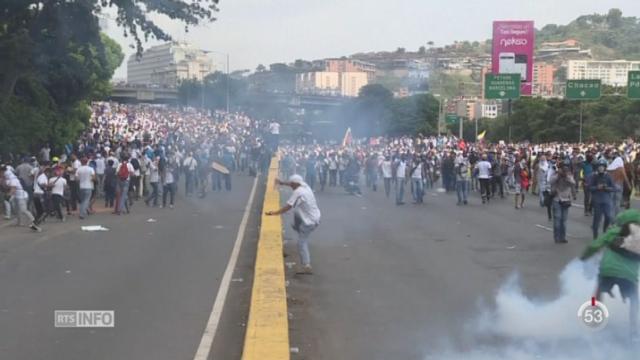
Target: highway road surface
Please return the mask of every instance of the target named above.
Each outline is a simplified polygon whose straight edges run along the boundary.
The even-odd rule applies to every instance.
[[[478,195],[472,193],[469,206],[457,206],[455,194],[444,194],[429,190],[422,205],[408,204],[397,206],[381,192],[364,191],[364,197],[349,196],[340,188],[332,188],[316,195],[323,214],[322,224],[311,236],[311,250],[314,276],[295,275],[293,263],[298,261],[295,243],[289,224],[285,224],[289,267],[287,276],[289,280],[288,295],[292,359],[332,360],[337,359],[388,359],[421,360],[444,345],[465,351],[477,345],[464,329],[478,315],[478,302],[483,301],[490,307],[498,289],[512,273],[519,271],[525,295],[552,299],[558,292],[558,274],[570,260],[577,257],[591,239],[590,218],[584,217],[582,207],[572,207],[568,225],[569,243],[565,245],[554,244],[550,224],[536,197],[529,196],[523,210],[514,210],[513,197],[493,201],[483,206]],[[288,192],[284,190],[282,198],[287,199]],[[573,313],[580,304],[568,310]]]
[[[258,225],[263,187],[258,181],[255,199],[247,214],[246,231],[236,264],[226,284],[220,284],[227,269],[254,182],[254,177],[234,176],[234,191],[211,194],[205,199],[179,197],[175,209],[150,209],[140,201],[134,205],[131,216],[114,216],[105,211],[82,221],[70,216],[65,224],[52,219],[43,225],[44,231],[38,234],[0,222],[0,359],[25,360],[96,360],[107,359],[192,360],[201,347],[199,354],[212,359],[240,359],[250,295]],[[111,328],[54,328],[54,310],[113,310],[115,315],[115,326]],[[211,321],[213,306],[222,289],[228,289],[224,311]],[[102,225],[110,230],[106,232],[83,232],[80,225]],[[206,328],[216,334],[214,342],[202,338]]]

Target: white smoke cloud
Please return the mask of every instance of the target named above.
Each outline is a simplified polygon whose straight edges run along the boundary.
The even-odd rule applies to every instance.
[[[480,316],[467,325],[468,335],[474,343],[467,352],[450,348],[426,355],[426,359],[463,360],[493,360],[498,359],[521,360],[532,360],[536,359],[555,360],[591,359],[598,360],[640,360],[640,348],[629,343],[628,305],[622,302],[618,291],[614,291],[615,299],[605,297],[603,301],[609,309],[610,317],[606,328],[600,331],[594,331],[581,324],[577,316],[578,308],[585,302],[589,301],[595,292],[597,281],[597,259],[586,263],[576,259],[568,264],[559,276],[560,286],[560,293],[557,298],[550,300],[531,299],[524,295],[517,275],[512,276],[499,290],[493,308],[480,307]]]

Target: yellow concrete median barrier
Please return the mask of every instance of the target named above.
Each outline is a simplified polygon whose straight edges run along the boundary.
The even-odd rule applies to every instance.
[[[273,186],[278,174],[278,160],[275,156],[271,161],[263,207],[260,234],[257,251],[250,309],[242,360],[288,360],[290,357],[284,264],[283,255],[282,223],[280,216],[265,216],[264,211],[268,209],[278,209],[280,205],[280,199],[279,190]]]

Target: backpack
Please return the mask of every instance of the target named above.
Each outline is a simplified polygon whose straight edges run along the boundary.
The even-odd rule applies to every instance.
[[[140,170],[140,162],[135,158],[131,160],[131,163],[135,171],[136,170]]]
[[[129,176],[129,170],[126,162],[123,162],[120,166],[120,167],[118,171],[118,177],[121,181],[125,181],[128,180]]]

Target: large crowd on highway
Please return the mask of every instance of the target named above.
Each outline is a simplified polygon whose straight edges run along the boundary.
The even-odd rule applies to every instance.
[[[126,105],[111,103],[94,103],[89,125],[77,142],[55,150],[46,144],[35,154],[10,154],[0,165],[0,191],[4,207],[4,217],[7,221],[15,217],[17,225],[26,225],[35,231],[42,231],[41,224],[53,219],[64,222],[66,217],[76,213],[80,219],[85,219],[95,213],[95,202],[100,201],[115,215],[128,214],[136,201],[143,201],[148,206],[163,208],[174,208],[179,185],[185,196],[198,196],[203,198],[211,191],[231,191],[233,173],[247,173],[255,175],[268,167],[274,142],[279,134],[279,125],[275,122],[256,121],[241,113],[209,112],[150,105]]]
[[[293,188],[293,193],[283,207],[266,211],[265,215],[280,215],[294,208],[294,228],[298,234],[298,247],[303,274],[312,274],[308,237],[319,224],[321,214],[313,193],[333,188],[350,195],[363,196],[363,187],[369,196],[379,191],[398,206],[404,205],[408,194],[416,205],[423,204],[427,192],[454,193],[459,207],[474,201],[489,206],[497,200],[512,197],[515,210],[532,205],[526,202],[531,197],[535,206],[545,208],[549,221],[553,222],[553,240],[559,244],[567,242],[567,222],[569,211],[580,193],[585,216],[592,216],[593,242],[582,255],[585,259],[606,247],[601,267],[598,296],[616,284],[623,290],[623,296],[631,299],[632,332],[636,334],[638,305],[637,284],[640,249],[633,253],[622,247],[628,240],[631,248],[640,246],[640,229],[635,233],[627,224],[640,222],[640,211],[618,212],[631,207],[632,193],[640,191],[640,144],[629,139],[615,144],[593,142],[577,144],[559,143],[489,143],[481,139],[471,144],[451,136],[379,137],[357,140],[348,131],[342,143],[279,142],[280,126],[277,121],[256,121],[241,113],[209,112],[160,106],[94,103],[88,128],[76,142],[54,150],[46,144],[34,154],[11,154],[0,164],[0,188],[6,220],[16,219],[17,225],[27,225],[34,231],[42,231],[42,224],[56,218],[61,222],[75,213],[82,221],[95,213],[95,202],[100,201],[115,215],[127,215],[138,200],[151,207],[174,209],[179,188],[185,197],[205,198],[210,191],[232,191],[232,174],[244,172],[253,175],[266,172],[274,152],[279,149],[281,174],[285,178],[275,183]]]
[[[456,193],[457,205],[466,206],[470,200],[469,192],[479,192],[478,201],[488,205],[498,198],[512,197],[515,210],[528,205],[526,200],[531,197],[536,205],[546,209],[549,221],[553,221],[555,243],[565,243],[568,211],[581,192],[585,216],[593,216],[593,235],[595,239],[601,228],[607,229],[621,208],[629,208],[632,191],[640,189],[640,146],[631,140],[615,144],[592,143],[580,144],[556,143],[537,144],[525,143],[514,144],[477,142],[471,145],[454,137],[419,137],[385,137],[356,140],[345,137],[344,143],[324,144],[291,144],[282,146],[281,169],[285,177],[295,173],[304,174],[305,181],[313,189],[321,192],[330,187],[342,187],[350,194],[361,196],[363,186],[374,192],[380,187],[386,196],[398,205],[403,205],[407,195],[417,204],[423,203],[427,191]]]

